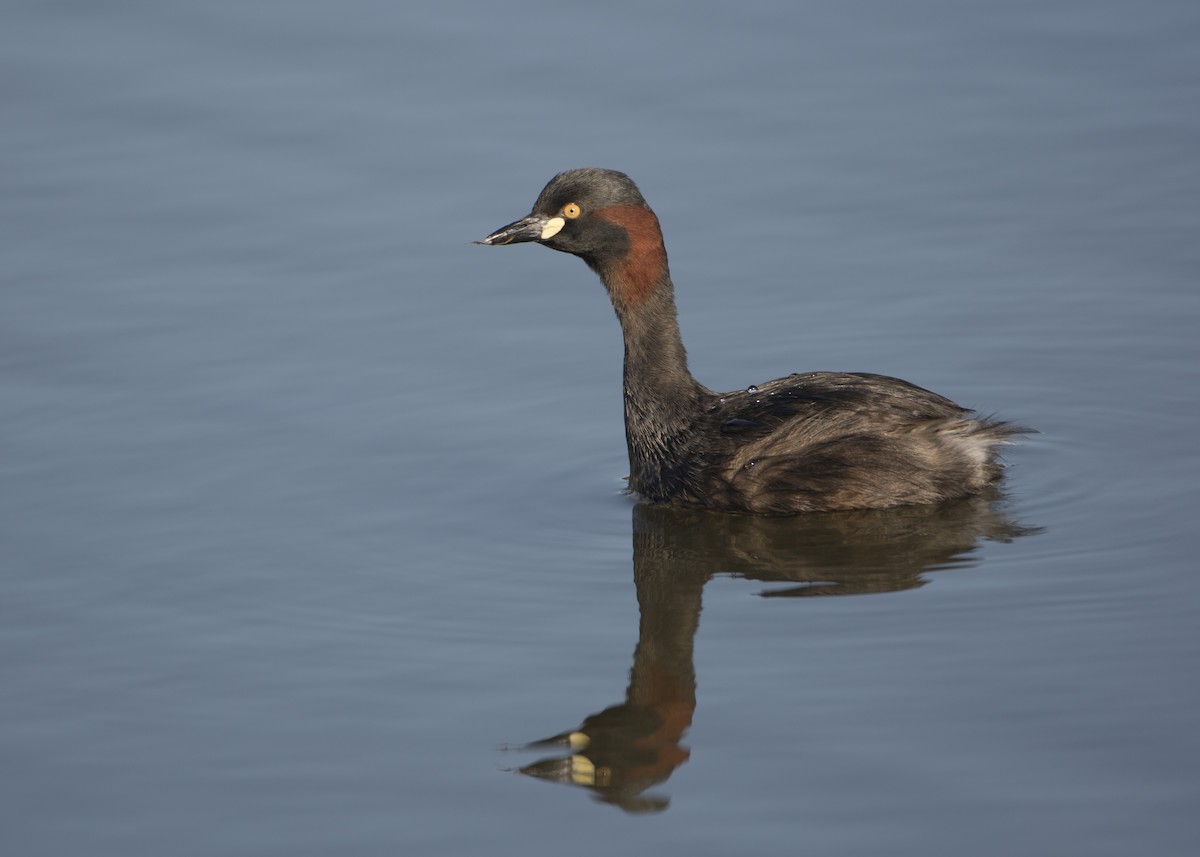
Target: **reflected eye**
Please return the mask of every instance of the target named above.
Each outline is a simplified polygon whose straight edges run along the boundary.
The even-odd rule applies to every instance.
[[[580,206],[576,203],[572,202],[563,207],[562,212],[563,216],[569,219],[576,219],[581,213]]]

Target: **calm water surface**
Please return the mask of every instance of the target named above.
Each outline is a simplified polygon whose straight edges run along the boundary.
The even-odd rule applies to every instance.
[[[1190,2],[743,4],[552,4],[218,3],[13,3],[0,34],[4,120],[0,128],[0,844],[5,854],[651,854],[1192,855],[1200,852],[1199,593],[1195,559],[1200,371],[1200,7]],[[624,496],[618,330],[599,284],[579,261],[534,247],[491,249],[466,244],[524,213],[554,171],[593,163],[633,174],[664,223],[693,370],[711,388],[736,389],[793,371],[832,369],[894,374],[1042,431],[1010,451],[1002,493],[951,507],[767,521],[642,508]]]

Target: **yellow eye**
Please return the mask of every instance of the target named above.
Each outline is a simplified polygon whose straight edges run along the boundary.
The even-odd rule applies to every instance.
[[[581,213],[580,206],[576,203],[572,202],[564,206],[562,210],[563,216],[569,219],[576,219]]]

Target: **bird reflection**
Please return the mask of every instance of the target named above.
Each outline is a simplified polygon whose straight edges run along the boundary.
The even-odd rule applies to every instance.
[[[526,746],[555,754],[520,768],[520,773],[548,781],[586,787],[599,800],[630,812],[657,812],[668,808],[669,798],[645,794],[646,790],[667,780],[691,755],[681,742],[697,707],[693,644],[699,621],[703,586],[716,574],[770,583],[762,597],[806,597],[897,592],[924,586],[926,572],[974,565],[976,548],[981,539],[1006,541],[1037,532],[1005,517],[997,494],[939,506],[916,506],[782,518],[763,518],[638,504],[633,511],[633,560],[640,619],[639,635],[625,701],[586,717],[579,727]]]

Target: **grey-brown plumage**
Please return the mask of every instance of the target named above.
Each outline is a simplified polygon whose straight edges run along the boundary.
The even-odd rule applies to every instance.
[[[602,278],[620,322],[625,340],[624,395],[631,489],[652,502],[763,514],[874,508],[942,501],[974,494],[1000,476],[995,448],[1026,429],[978,416],[941,396],[901,380],[880,375],[822,372],[793,375],[733,393],[717,394],[698,384],[688,369],[677,321],[673,287],[659,223],[632,180],[617,171],[589,168],[560,173],[543,189],[530,215],[491,234],[482,243],[495,245],[532,241],[579,256]]]

